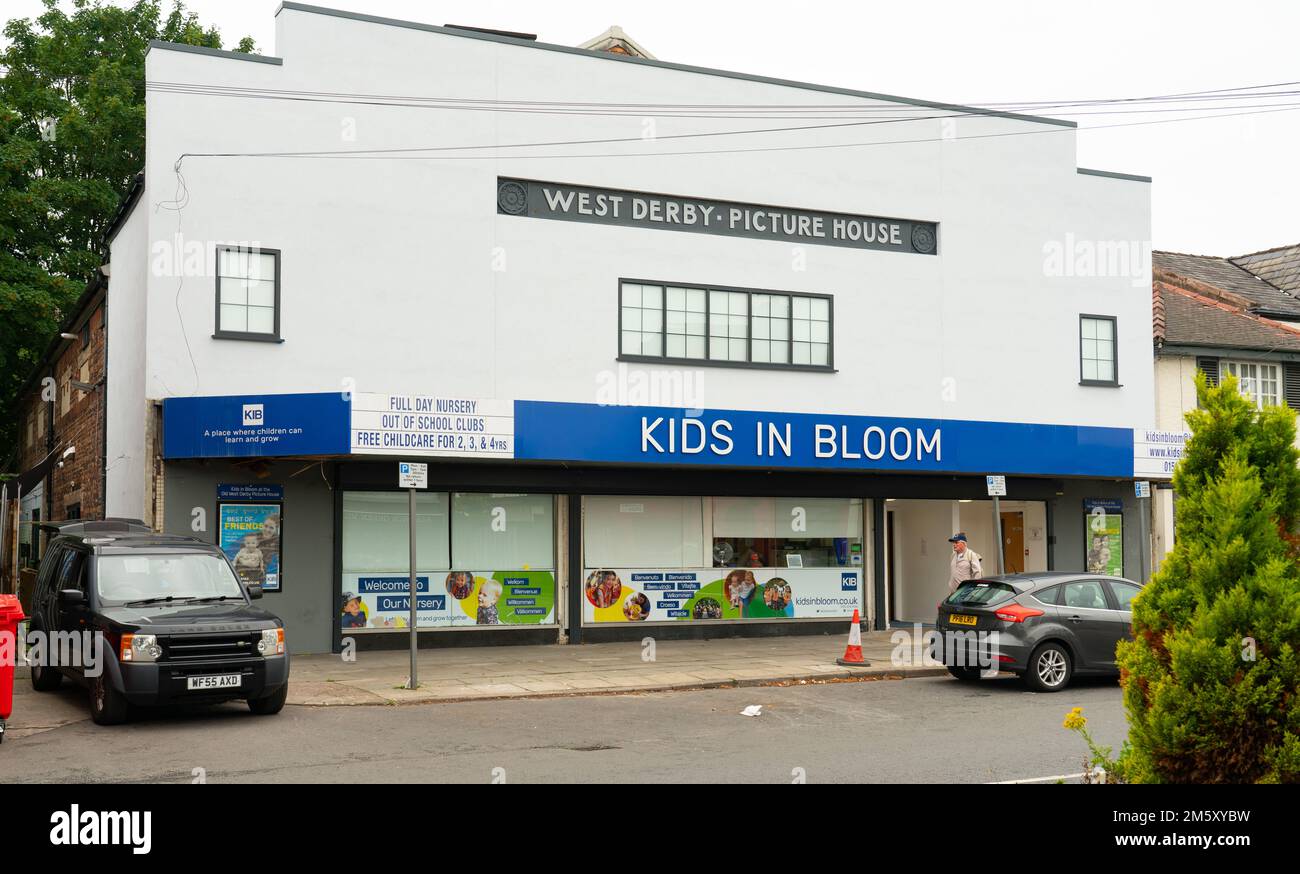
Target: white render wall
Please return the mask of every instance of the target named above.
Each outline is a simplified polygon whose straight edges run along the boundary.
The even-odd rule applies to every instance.
[[[1156,430],[1181,431],[1187,428],[1184,417],[1187,412],[1198,408],[1194,378],[1197,370],[1195,356],[1161,354],[1155,361],[1156,395]]]
[[[1153,409],[1149,275],[1077,278],[1046,276],[1044,246],[1069,240],[1144,244],[1150,239],[1150,185],[1076,173],[1074,132],[1068,128],[996,118],[939,119],[808,132],[526,150],[510,143],[642,136],[645,119],[398,108],[148,93],[147,202],[151,254],[174,247],[176,233],[192,246],[244,241],[282,250],[282,344],[214,340],[213,276],[176,277],[156,268],[149,276],[146,396],[335,391],[351,378],[357,390],[594,403],[617,367],[617,279],[624,277],[834,294],[836,374],[699,367],[697,404],[706,407],[1149,427]],[[355,93],[546,101],[890,105],[854,97],[468,38],[286,9],[277,15],[279,66],[156,48],[147,57],[147,80]],[[779,243],[496,215],[497,175],[940,222],[940,257]],[[916,139],[938,140],[919,144],[706,156],[396,160],[198,157],[196,153],[387,148],[495,143],[504,155],[673,151]],[[1120,388],[1079,387],[1078,315],[1083,312],[1118,316]],[[705,121],[655,118],[656,134],[801,124],[795,120]],[[174,165],[183,153],[184,209],[157,208],[179,185]],[[1023,131],[1028,135],[942,140],[945,130],[960,138]]]
[[[146,301],[150,280],[148,266],[149,192],[147,188],[111,243],[106,338],[107,366],[105,515],[144,519],[146,483],[150,465],[145,449],[147,413],[145,381],[146,347]]]

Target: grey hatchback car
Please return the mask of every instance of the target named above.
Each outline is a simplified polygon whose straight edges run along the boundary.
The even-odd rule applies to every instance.
[[[1131,603],[1143,586],[1124,578],[1074,572],[1046,572],[1004,575],[964,582],[939,606],[932,654],[957,678],[968,682],[998,671],[1019,674],[1034,691],[1055,692],[1065,688],[1074,675],[1117,674],[1116,649],[1118,641],[1131,638]]]

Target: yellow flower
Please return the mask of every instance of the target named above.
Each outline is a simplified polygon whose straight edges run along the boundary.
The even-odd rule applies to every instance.
[[[1076,730],[1083,729],[1086,725],[1087,720],[1082,714],[1082,707],[1075,707],[1067,714],[1063,723],[1063,727],[1070,730]]]

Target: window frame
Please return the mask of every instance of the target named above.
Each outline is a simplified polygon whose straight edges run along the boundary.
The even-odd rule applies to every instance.
[[[1084,386],[1111,387],[1120,387],[1118,353],[1119,348],[1118,337],[1118,320],[1116,316],[1088,313],[1080,313],[1077,328],[1079,374],[1079,385]],[[1111,322],[1112,338],[1112,362],[1113,380],[1104,380],[1088,379],[1084,377],[1084,364],[1082,327],[1084,320],[1107,321]]]
[[[1263,410],[1266,405],[1288,406],[1285,393],[1285,385],[1286,373],[1284,363],[1259,359],[1227,357],[1219,357],[1218,364],[1219,384],[1229,374],[1228,367],[1234,366],[1239,368],[1246,364],[1258,368],[1269,367],[1275,369],[1275,376],[1271,381],[1275,383],[1277,390],[1274,399],[1266,402],[1256,390],[1249,398],[1257,410]],[[1231,374],[1237,377],[1238,392],[1242,391],[1242,376],[1238,374]],[[1257,375],[1254,379],[1257,386],[1263,379]]]
[[[1112,609],[1121,612],[1132,612],[1131,607],[1132,600],[1142,593],[1144,587],[1133,581],[1120,579],[1106,578],[1104,581],[1108,599]],[[1129,607],[1120,606],[1119,586],[1127,586],[1138,590],[1129,601]]]
[[[215,249],[214,268],[214,328],[213,339],[236,340],[279,343],[283,342],[281,331],[281,249],[232,245],[217,245]],[[235,252],[245,252],[272,255],[274,259],[274,294],[273,331],[269,333],[222,330],[221,325],[221,285],[223,277],[220,272],[221,255],[222,251]]]
[[[1065,580],[1057,585],[1057,595],[1058,601],[1053,605],[1067,610],[1116,610],[1115,603],[1104,578],[1084,575],[1076,578]],[[1073,585],[1083,585],[1090,584],[1095,585],[1103,603],[1102,607],[1091,607],[1071,606],[1060,602],[1066,595],[1066,587]]]
[[[796,291],[626,277],[619,277],[616,287],[617,324],[616,329],[616,361],[627,362],[750,369],[830,373],[835,372],[835,316],[833,295],[823,293]],[[660,286],[663,290],[661,297],[661,347],[666,353],[661,356],[626,354],[622,351],[623,329],[623,288],[625,284]],[[675,357],[667,355],[667,291],[668,287],[704,290],[706,299],[704,335],[706,358]],[[741,293],[747,295],[746,324],[746,360],[741,361],[707,358],[711,341],[712,315],[709,295],[711,291]],[[755,294],[785,296],[790,298],[788,363],[753,361],[753,298]],[[793,299],[801,298],[826,300],[828,318],[827,361],[826,365],[793,363]]]

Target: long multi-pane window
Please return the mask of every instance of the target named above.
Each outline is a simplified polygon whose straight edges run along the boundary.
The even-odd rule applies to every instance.
[[[1278,365],[1258,362],[1247,362],[1227,360],[1220,360],[1220,378],[1230,375],[1237,377],[1239,391],[1244,395],[1249,395],[1260,409],[1267,405],[1278,405],[1280,401],[1280,369]]]
[[[746,364],[765,366],[825,369],[832,367],[832,311],[830,297],[744,289],[699,287],[626,281],[620,285],[620,356],[625,358]]]

